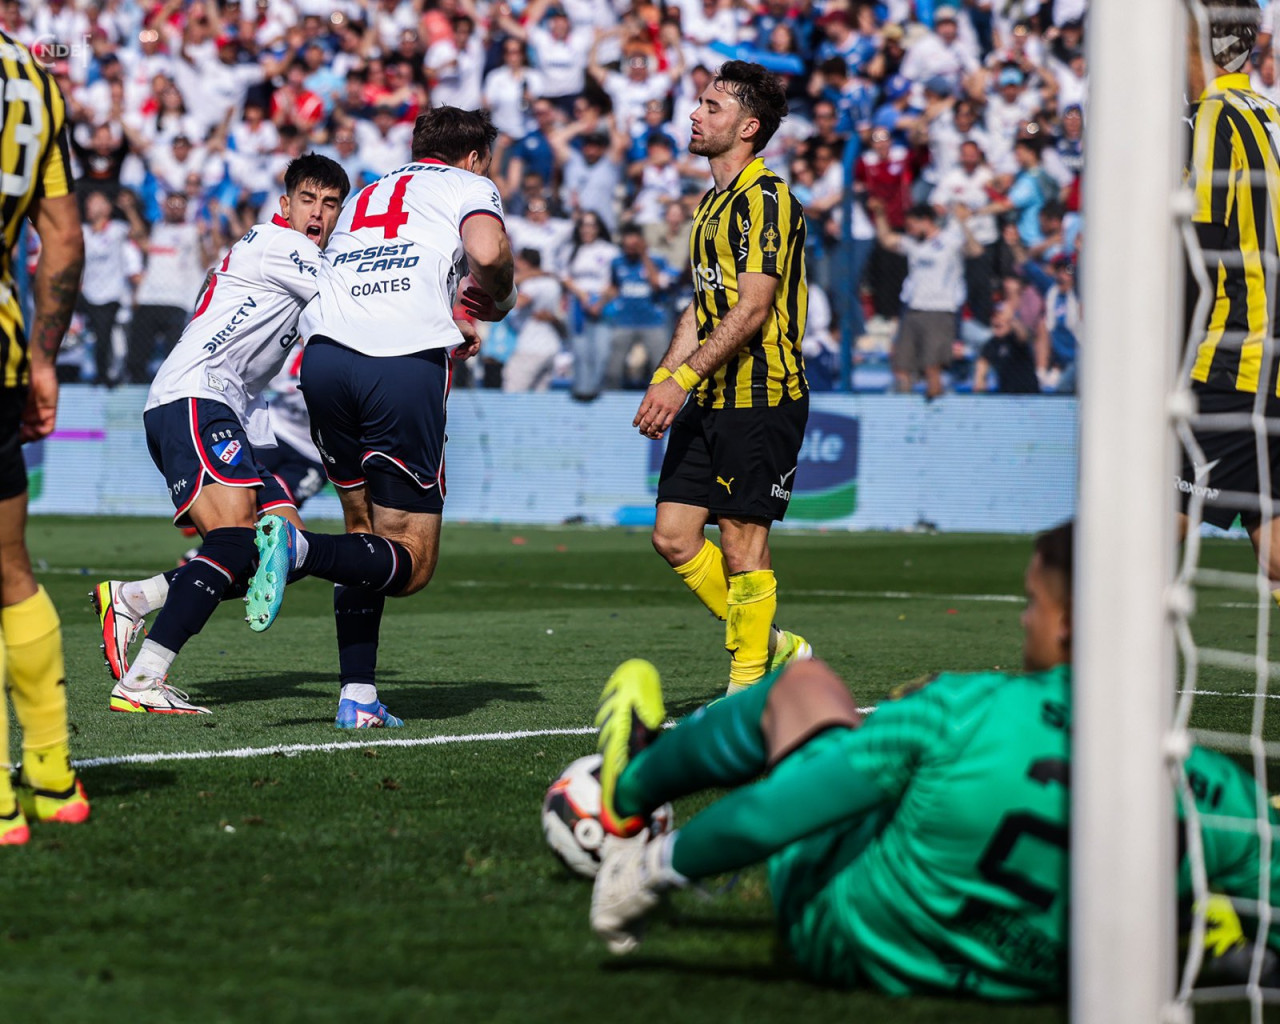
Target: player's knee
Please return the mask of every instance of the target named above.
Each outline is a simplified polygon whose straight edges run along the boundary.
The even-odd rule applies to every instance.
[[[245,579],[254,571],[258,558],[255,542],[255,530],[250,526],[223,526],[209,531],[203,538],[197,557],[210,562],[227,574],[233,582]]]
[[[20,539],[15,543],[0,544],[0,604],[7,606],[18,603],[36,592],[36,583],[27,549],[24,542]]]
[[[653,531],[651,538],[655,550],[672,566],[684,565],[696,557],[702,548],[703,542],[703,535],[690,536],[682,532],[668,529],[659,524]]]
[[[789,665],[771,686],[761,722],[769,763],[774,764],[822,731],[831,728],[858,728],[864,719],[847,686],[831,668],[820,660],[807,660]]]

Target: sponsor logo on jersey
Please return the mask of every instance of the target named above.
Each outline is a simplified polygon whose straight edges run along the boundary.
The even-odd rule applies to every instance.
[[[209,372],[207,375],[207,382],[210,388],[220,393],[225,392],[225,384],[222,379]]]
[[[348,252],[333,254],[332,263],[335,267],[355,263],[354,271],[358,273],[372,272],[395,269],[407,269],[417,265],[421,257],[407,255],[413,243],[373,246]]]
[[[216,457],[224,464],[233,466],[238,465],[243,456],[243,447],[237,438],[214,445],[212,449]]]
[[[250,319],[251,310],[256,309],[258,304],[252,297],[246,297],[243,303],[230,318],[224,327],[213,335],[209,342],[205,342],[204,349],[210,354],[214,354],[220,345],[230,339],[237,329]]]
[[[304,261],[300,256],[296,249],[290,252],[290,259],[298,268],[300,273],[309,273],[312,277],[317,277],[317,269],[314,264]]]

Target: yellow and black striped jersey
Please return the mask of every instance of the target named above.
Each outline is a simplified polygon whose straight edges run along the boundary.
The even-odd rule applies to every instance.
[[[1207,321],[1197,326],[1201,331],[1191,379],[1217,389],[1256,393],[1265,374],[1272,393],[1279,394],[1274,346],[1280,266],[1277,247],[1280,218],[1280,107],[1252,90],[1248,74],[1221,75],[1208,86],[1192,112],[1192,143],[1189,182],[1194,191],[1195,206],[1192,219],[1197,229],[1213,295]]]
[[[783,180],[765,168],[762,158],[747,165],[723,191],[710,190],[697,205],[691,229],[690,246],[698,340],[703,345],[739,299],[738,276],[743,273],[765,273],[779,279],[773,307],[759,331],[698,387],[696,398],[700,404],[714,408],[772,407],[800,398],[809,392],[800,349],[807,316],[807,289],[804,252],[806,231],[803,209]]]
[[[25,331],[19,299],[15,292],[12,263],[16,241],[31,202],[38,197],[56,198],[69,194],[73,183],[67,136],[65,101],[48,71],[35,61],[26,47],[0,31],[0,83],[2,87],[3,124],[0,128],[0,215],[3,219],[4,246],[0,261],[0,343],[3,347],[3,387],[12,387],[26,382],[28,371]]]

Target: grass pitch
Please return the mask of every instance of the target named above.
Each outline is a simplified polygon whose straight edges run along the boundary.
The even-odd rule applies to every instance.
[[[727,670],[721,632],[650,549],[644,532],[446,526],[439,574],[425,593],[386,605],[380,659],[381,695],[407,728],[355,735],[334,730],[336,656],[329,585],[310,580],[290,589],[280,621],[264,636],[249,632],[238,604],[225,606],[180,657],[171,681],[214,710],[212,718],[108,714],[109,686],[86,593],[99,578],[140,576],[170,566],[184,544],[168,525],[148,521],[40,519],[28,530],[32,552],[64,621],[74,753],[94,806],[86,827],[35,827],[31,844],[0,855],[5,892],[0,927],[0,1021],[340,1021],[555,1022],[831,1020],[1004,1024],[1066,1020],[1062,1006],[1003,1006],[828,991],[800,980],[777,948],[761,872],[749,872],[717,899],[681,893],[635,957],[612,959],[589,933],[586,916],[590,889],[552,860],[539,833],[539,803],[546,786],[570,760],[592,749],[589,726],[601,683],[622,659],[643,655],[659,665],[672,714],[683,714],[722,690]],[[942,669],[979,669],[1020,664],[1020,586],[1030,541],[1020,537],[785,534],[775,540],[781,623],[800,630],[870,705],[897,683]],[[1197,723],[1247,732],[1253,680],[1221,669],[1202,673]],[[1257,624],[1247,595],[1201,592],[1198,640],[1249,651]],[[1208,563],[1243,570],[1251,564],[1246,545],[1208,545]],[[1246,1020],[1240,1005],[1201,1010],[1198,1020]],[[698,805],[677,805],[678,821]]]

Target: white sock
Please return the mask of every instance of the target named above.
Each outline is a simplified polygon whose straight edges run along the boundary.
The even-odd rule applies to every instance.
[[[145,616],[163,607],[169,590],[169,582],[162,573],[145,580],[123,583],[120,589],[120,595],[130,610],[139,616]]]
[[[375,703],[378,699],[376,685],[363,683],[351,683],[342,685],[340,699],[349,699],[361,704]]]
[[[295,532],[295,568],[302,568],[305,562],[306,555],[309,549],[309,543],[304,532],[298,528]]]
[[[126,676],[121,681],[121,687],[138,690],[147,688],[155,680],[165,678],[176,656],[176,652],[170,651],[148,638],[143,643]]]

